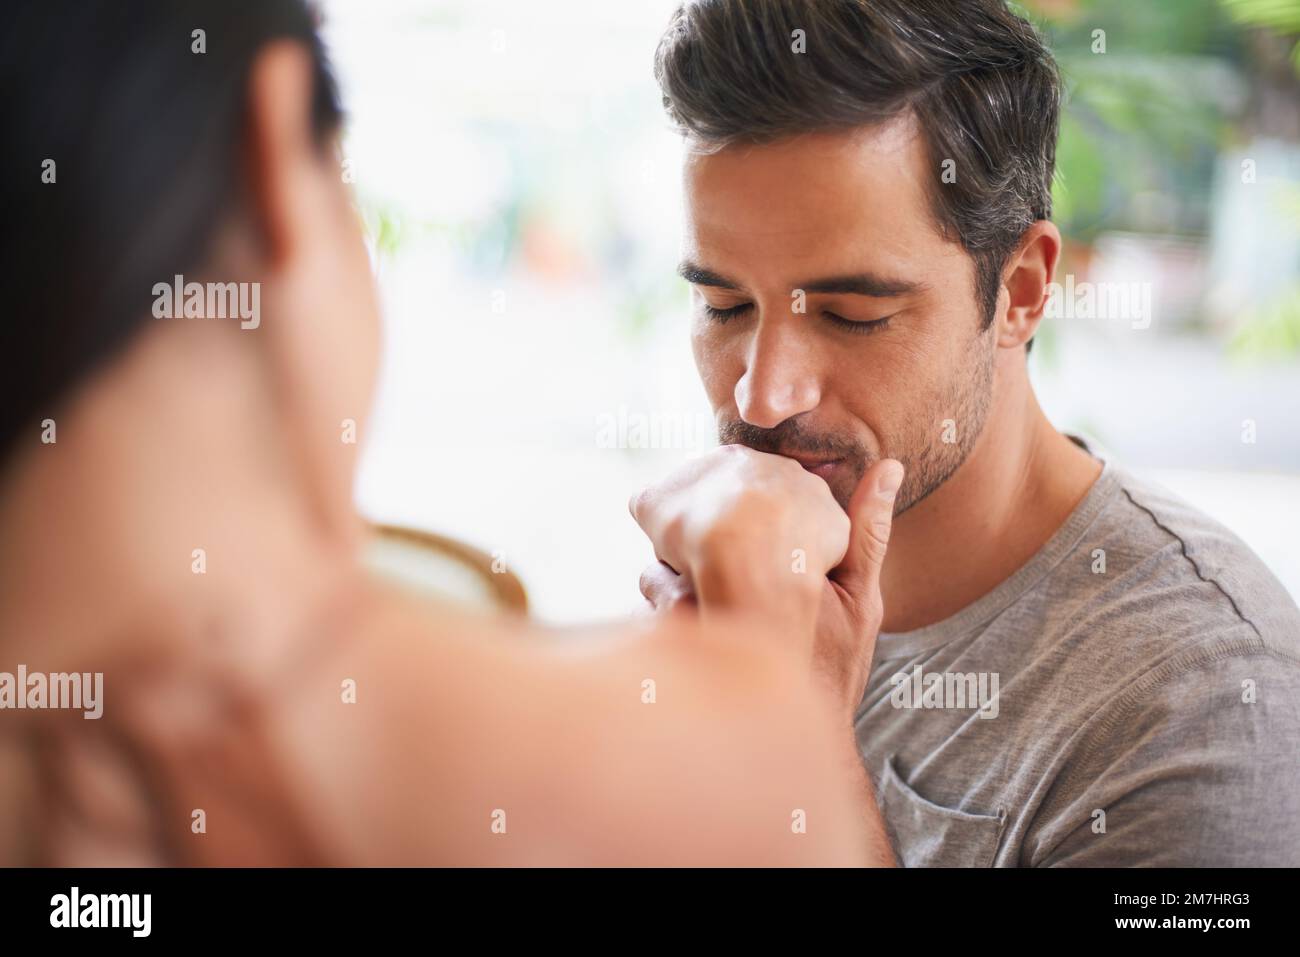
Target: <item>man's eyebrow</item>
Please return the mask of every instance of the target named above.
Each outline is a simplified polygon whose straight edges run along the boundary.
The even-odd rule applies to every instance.
[[[857,274],[819,278],[799,284],[793,288],[812,294],[839,294],[858,295],[876,298],[890,298],[924,291],[928,287],[922,282],[885,277],[869,273]],[[678,272],[686,281],[694,285],[707,286],[737,291],[742,288],[739,283],[688,260],[679,265]]]
[[[805,282],[796,287],[808,293],[860,295],[875,298],[888,298],[917,293],[928,288],[921,282],[880,276],[869,273],[821,278]]]
[[[689,283],[693,285],[707,286],[739,291],[741,287],[733,281],[701,266],[688,260],[682,262],[678,268],[678,274]]]

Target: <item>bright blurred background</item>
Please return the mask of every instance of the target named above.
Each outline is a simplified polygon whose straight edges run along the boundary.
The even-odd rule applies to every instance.
[[[386,316],[387,348],[357,496],[370,518],[450,534],[490,553],[524,580],[535,614],[555,623],[621,616],[640,607],[637,579],[652,553],[626,511],[630,494],[713,443],[712,420],[689,355],[687,286],[675,276],[680,218],[679,145],[662,112],[650,62],[676,0],[324,0],[326,36],[349,112],[344,153],[369,227]],[[1022,8],[1048,35],[1068,81],[1054,216],[1069,241],[1062,271],[1079,283],[1149,283],[1151,322],[1062,316],[1045,322],[1030,360],[1041,399],[1058,427],[1083,431],[1127,466],[1164,483],[1239,532],[1300,598],[1300,103],[1300,0],[1033,0]]]

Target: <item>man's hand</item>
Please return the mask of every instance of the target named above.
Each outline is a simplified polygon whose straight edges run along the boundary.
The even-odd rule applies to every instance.
[[[860,480],[846,515],[835,502],[826,483],[793,460],[730,445],[693,462],[662,483],[647,489],[632,501],[632,514],[653,542],[658,563],[641,575],[641,590],[656,611],[696,603],[702,611],[725,610],[779,620],[794,640],[810,641],[814,671],[830,689],[842,713],[850,720],[864,692],[883,610],[878,581],[890,531],[894,498],[902,479],[902,464],[888,459],[876,463]]]

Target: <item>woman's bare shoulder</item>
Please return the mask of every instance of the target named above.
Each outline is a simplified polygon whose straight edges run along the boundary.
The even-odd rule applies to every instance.
[[[770,861],[853,863],[853,801],[836,766],[835,732],[799,669],[797,654],[741,623],[648,619],[560,633],[516,618],[488,618],[370,588],[362,599],[349,640],[331,643],[278,723],[282,750],[315,795],[323,818],[334,817],[341,859],[371,863],[736,863]],[[812,840],[796,824],[811,813],[824,830]]]

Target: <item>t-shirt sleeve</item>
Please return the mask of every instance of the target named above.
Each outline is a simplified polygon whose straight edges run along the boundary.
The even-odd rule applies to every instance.
[[[1262,652],[1226,656],[1180,667],[1166,666],[1167,677],[1153,683],[1140,682],[1126,691],[1083,737],[1078,754],[1055,783],[1025,844],[1028,865],[1099,867],[1300,866],[1300,663]]]

